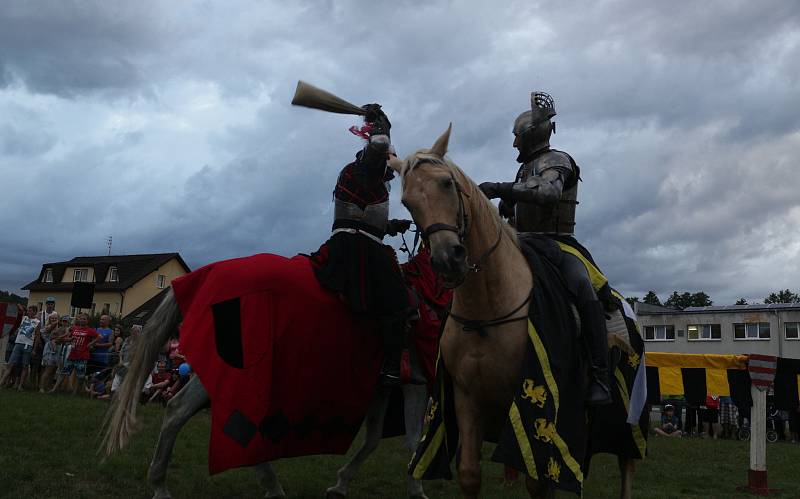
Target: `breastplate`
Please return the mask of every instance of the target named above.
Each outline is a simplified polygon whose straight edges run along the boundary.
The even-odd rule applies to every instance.
[[[389,201],[381,203],[368,205],[362,210],[358,205],[337,199],[335,199],[334,216],[334,220],[349,220],[368,225],[376,229],[382,233],[385,232],[388,223],[389,211]]]
[[[532,203],[517,202],[515,210],[515,228],[520,232],[532,232],[566,234],[574,234],[576,204],[577,206],[577,181],[570,181],[573,179],[564,179],[565,185],[572,185],[562,191],[562,195],[558,202],[550,205],[540,205]],[[543,163],[540,156],[524,164],[518,175],[517,182],[525,182],[530,176],[540,174],[540,169]]]

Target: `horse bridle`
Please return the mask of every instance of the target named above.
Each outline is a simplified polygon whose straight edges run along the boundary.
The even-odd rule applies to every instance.
[[[458,195],[458,218],[456,226],[443,223],[434,223],[425,228],[422,232],[423,241],[429,246],[429,239],[432,234],[441,231],[449,231],[457,234],[459,241],[462,246],[469,229],[468,222],[468,217],[466,213],[463,196],[470,196],[463,190],[451,170],[450,176]],[[450,312],[449,317],[462,326],[463,332],[478,332],[479,336],[486,337],[486,328],[524,320],[527,320],[528,316],[512,317],[527,305],[531,299],[530,292],[524,301],[517,307],[507,314],[490,320],[475,320],[462,317]],[[479,257],[476,263],[471,265],[467,263],[468,270],[475,273],[480,272],[487,258],[499,247],[504,229],[499,225],[498,235],[495,243]],[[461,285],[466,278],[466,274],[455,286]]]
[[[458,218],[456,226],[443,223],[434,223],[425,228],[422,232],[423,241],[428,245],[430,236],[435,233],[441,231],[448,231],[456,233],[458,237],[459,243],[463,245],[469,229],[469,218],[466,212],[463,196],[470,197],[463,189],[456,179],[453,173],[449,172],[452,181],[458,196]],[[503,227],[499,225],[498,235],[494,244],[479,257],[475,264],[471,264],[467,263],[468,270],[475,273],[480,272],[485,261],[498,247],[502,238]],[[458,283],[460,285],[463,280]]]

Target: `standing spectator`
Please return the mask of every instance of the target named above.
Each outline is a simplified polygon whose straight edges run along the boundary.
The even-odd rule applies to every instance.
[[[661,426],[654,429],[655,433],[658,435],[670,437],[679,437],[683,434],[680,428],[680,419],[675,414],[674,407],[670,404],[666,404],[663,409],[663,412],[661,418]]]
[[[13,384],[19,375],[19,369],[15,366],[10,366],[9,361],[15,345],[18,329],[14,329],[9,336],[6,348],[4,360],[6,366],[10,369],[10,373],[7,377],[8,384]],[[15,304],[19,311],[25,311],[25,308],[19,304]],[[0,383],[0,388],[4,386],[4,383]]]
[[[789,427],[791,435],[791,442],[796,443],[800,442],[800,404],[793,409],[789,411]]]
[[[38,385],[41,393],[44,393],[45,387],[49,382],[54,372],[57,363],[56,346],[54,338],[59,330],[59,317],[57,312],[53,312],[48,316],[46,325],[40,329],[39,342],[43,344],[41,365],[43,369]]]
[[[49,316],[55,312],[55,298],[51,296],[46,298],[45,303],[45,308],[40,312],[39,316],[40,324],[46,324]]]
[[[119,363],[120,351],[124,341],[123,332],[123,328],[121,324],[117,324],[112,329],[113,331],[111,339],[111,345],[109,349],[109,367],[115,367]]]
[[[94,347],[90,356],[90,362],[92,365],[102,369],[109,366],[109,351],[113,343],[112,337],[113,333],[111,326],[111,317],[105,314],[100,316],[99,320],[99,324],[96,330],[100,337]]]
[[[68,355],[63,368],[59,374],[56,383],[51,392],[56,391],[63,381],[65,376],[70,376],[75,372],[75,382],[72,389],[73,394],[78,394],[79,385],[85,383],[87,363],[90,357],[90,350],[100,337],[95,329],[88,327],[88,315],[85,313],[80,313],[76,318],[76,325],[70,328],[70,338],[72,342],[72,347]]]
[[[34,305],[30,305],[27,310],[27,315],[22,320],[18,328],[14,346],[5,370],[0,380],[0,386],[3,386],[6,380],[11,373],[12,366],[19,364],[22,370],[17,383],[17,389],[22,391],[23,385],[30,373],[30,362],[36,334],[38,333],[40,322],[37,317],[38,307]]]
[[[117,391],[125,376],[129,367],[136,343],[142,331],[142,325],[133,325],[128,336],[123,342],[120,349],[120,359],[115,371],[111,387],[111,392],[112,396]]]
[[[704,436],[711,436],[715,439],[717,439],[720,433],[719,420],[719,404],[720,406],[719,396],[715,395],[707,395],[706,400],[705,409],[703,412],[702,421],[704,429]]]
[[[722,396],[719,401],[720,403],[720,422],[722,426],[722,437],[733,439],[738,433],[737,427],[738,417],[738,410],[730,396]]]

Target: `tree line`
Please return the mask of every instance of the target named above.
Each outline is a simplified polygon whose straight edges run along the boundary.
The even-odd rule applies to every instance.
[[[20,296],[10,292],[0,290],[0,301],[10,302],[15,303],[19,303],[26,306],[28,302],[28,298]]]
[[[682,292],[674,291],[663,303],[654,291],[650,290],[643,298],[635,297],[629,297],[625,299],[632,305],[637,302],[683,310],[688,307],[701,307],[713,305],[713,302],[708,294],[702,291],[693,292]],[[800,294],[795,293],[788,289],[771,292],[763,301],[764,304],[779,303],[800,303]],[[735,304],[738,305],[746,305],[750,303],[744,298],[739,298]]]

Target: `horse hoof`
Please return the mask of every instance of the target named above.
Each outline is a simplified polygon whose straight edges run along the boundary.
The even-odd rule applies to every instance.
[[[328,499],[346,499],[346,495],[340,492],[334,490],[328,489],[326,492],[325,498]]]

